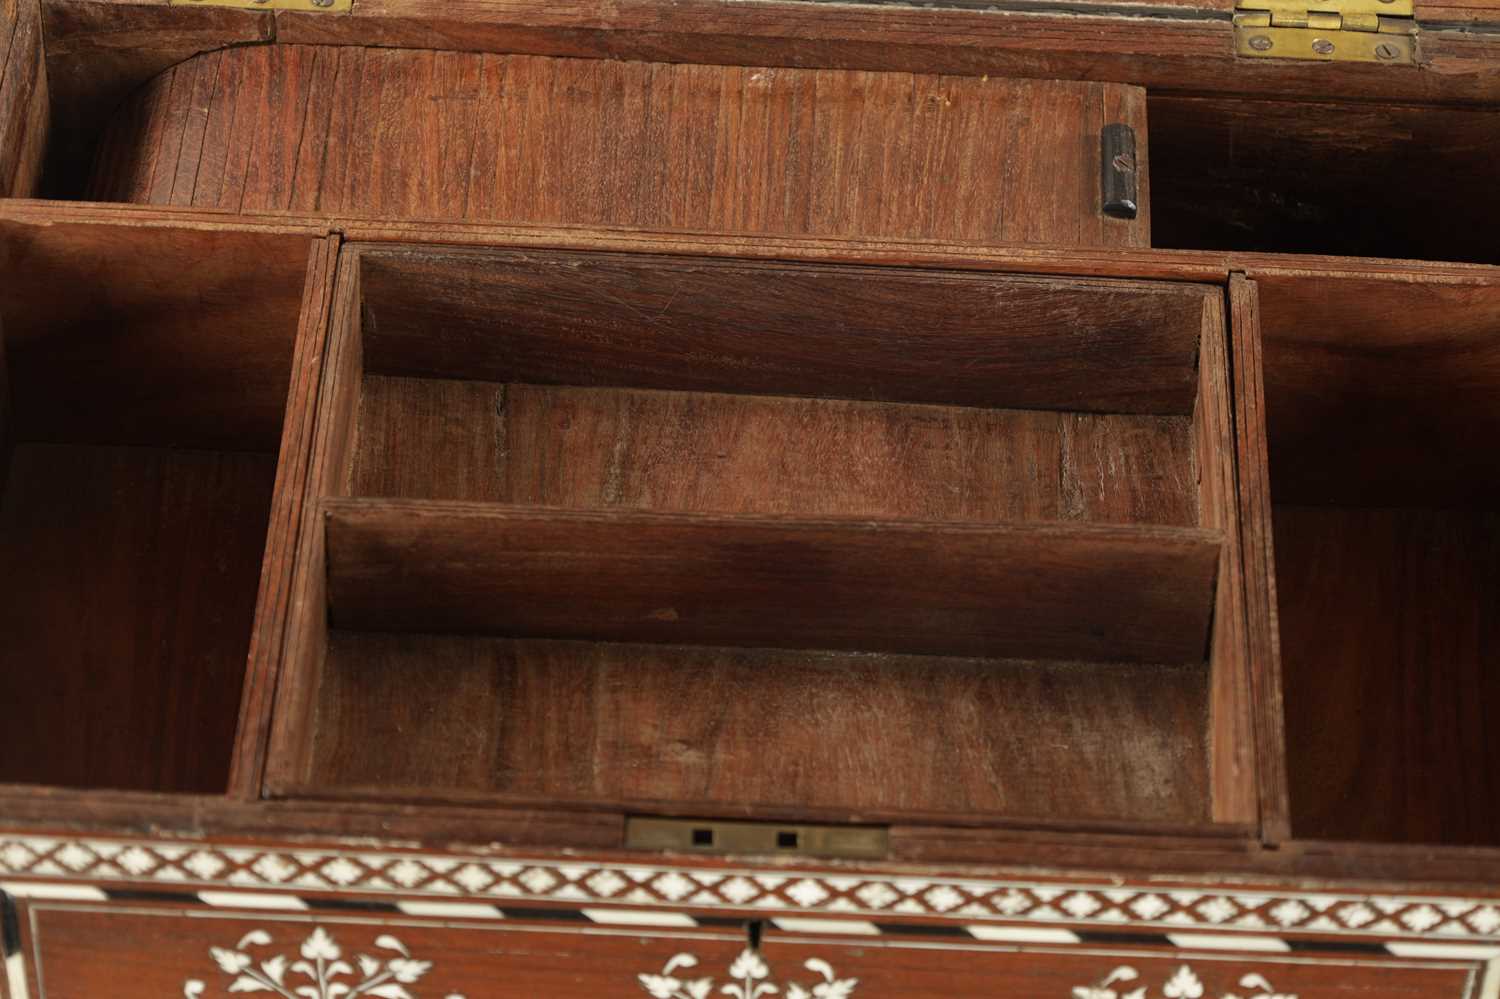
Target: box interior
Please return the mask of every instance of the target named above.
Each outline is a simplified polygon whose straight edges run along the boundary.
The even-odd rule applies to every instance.
[[[363,250],[347,319],[338,466],[324,486],[322,544],[329,631],[299,668],[309,680],[311,731],[281,793],[557,801],[663,811],[739,809],[752,815],[957,816],[1200,824],[1210,821],[1210,629],[1222,534],[1201,510],[1198,358],[1211,292],[1190,286],[555,253]]]
[[[1500,285],[1491,280],[1410,282],[1344,279],[1333,288],[1287,279],[1261,279],[1260,287],[1276,574],[1293,834],[1300,838],[1453,845],[1500,845],[1500,730],[1489,717],[1500,693],[1495,664],[1500,642],[1500,510],[1494,499],[1500,476],[1493,443],[1500,428]]]
[[[125,227],[63,225],[0,230],[0,313],[7,391],[0,490],[0,578],[7,580],[0,618],[8,696],[0,701],[0,781],[76,787],[205,792],[224,791],[256,601],[308,245],[306,238],[245,236]],[[242,273],[239,260],[263,259],[253,279]]]

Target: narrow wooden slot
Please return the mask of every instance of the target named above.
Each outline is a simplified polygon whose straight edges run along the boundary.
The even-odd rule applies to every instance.
[[[1122,528],[1036,525],[996,527],[549,511],[491,505],[389,500],[326,500],[330,621],[339,628],[503,634],[532,637],[883,651],[924,654],[1190,663],[1203,661],[1221,534],[1194,528]]]
[[[0,701],[0,781],[162,791],[223,792],[256,601],[297,312],[311,240],[302,235],[60,222],[46,226],[0,223],[0,306],[9,389],[0,510],[0,631],[9,692]],[[246,259],[258,261],[253,282],[240,271]]]
[[[1500,282],[1487,278],[1393,280],[1271,271],[1258,275],[1274,548],[1274,624],[1279,630],[1292,836],[1304,838],[1479,846],[1500,846],[1500,728],[1493,723],[1492,706],[1500,701],[1500,676],[1493,667],[1500,647],[1500,515],[1494,497],[1500,474],[1494,443],[1500,431]]]
[[[947,822],[1072,822],[1244,827],[1254,823],[1253,761],[1213,747],[1242,728],[1239,592],[1223,573],[1239,557],[1221,295],[1195,286],[597,254],[355,247],[340,275],[309,494],[323,514],[306,521],[293,599],[294,617],[265,778],[269,793],[676,811]],[[399,731],[403,755],[360,744]]]

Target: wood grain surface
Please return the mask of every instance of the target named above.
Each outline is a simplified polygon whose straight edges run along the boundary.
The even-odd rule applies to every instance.
[[[1111,121],[1135,126],[1142,163],[1147,155],[1143,91],[1116,85],[546,58],[454,52],[277,45],[234,48],[188,60],[163,73],[121,108],[102,143],[89,196],[97,199],[221,207],[239,211],[295,211],[402,218],[534,221],[756,233],[882,235],[974,241],[1126,246],[1149,246],[1149,198],[1143,185],[1140,219],[1109,219],[1100,212],[1098,130]]]
[[[0,780],[72,786],[206,792],[224,791],[252,619],[275,461],[263,455],[20,443],[13,448],[0,515],[0,578],[7,580],[0,608],[0,667],[9,691],[0,701]]]
[[[1195,449],[1184,417],[1116,416],[601,388],[578,388],[368,376],[363,385],[353,492],[365,496],[487,501],[558,507],[989,522],[1050,520],[1197,525]]]
[[[50,121],[50,111],[41,19],[37,0],[0,0],[0,197],[34,197],[38,192]]]
[[[909,811],[997,814],[1044,823],[1099,819],[1202,823],[1209,813],[1206,735],[1207,675],[1202,668],[960,659],[871,654],[652,646],[335,632],[328,647],[308,794],[333,786],[380,788],[433,798],[446,791],[493,791],[551,801],[692,802],[730,814],[757,807],[842,809],[857,814]]]
[[[979,526],[560,511],[450,501],[326,500],[330,616],[335,627],[495,633],[523,636],[970,655],[1186,663],[1203,661],[1221,536],[1218,532],[1187,528],[1081,525]]]
[[[995,276],[620,255],[417,249],[361,252],[365,365],[370,373],[538,383],[832,397],[898,402],[1119,413],[1189,414],[1197,391],[1195,367],[1207,289],[1190,285]]]
[[[1192,12],[1162,3],[1139,4],[1129,17],[1080,17],[1076,6],[1026,13],[1008,2],[976,10],[879,3],[825,4],[771,0],[675,0],[559,0],[540,9],[528,0],[473,0],[436,6],[423,0],[360,0],[350,18],[286,12],[277,17],[277,37],[283,42],[423,48],[460,48],[476,51],[738,65],[752,64],[1061,79],[1105,80],[1186,94],[1225,93],[1427,103],[1492,104],[1500,90],[1496,40],[1482,32],[1428,30],[1423,35],[1421,68],[1349,63],[1334,66],[1291,60],[1253,60],[1236,57],[1230,20],[1212,0]],[[1438,20],[1452,20],[1454,7],[1441,0],[1434,7]]]
[[[254,799],[260,795],[275,687],[279,676],[290,613],[292,582],[303,525],[317,402],[340,252],[340,240],[332,237],[316,241],[309,257],[291,366],[290,382],[266,536],[266,544],[229,781],[230,794]]]
[[[279,789],[300,782],[305,772],[315,730],[316,697],[328,638],[326,534],[320,506],[322,497],[347,495],[363,367],[360,269],[347,251],[341,257],[330,301],[330,317],[316,398],[316,413],[308,446],[308,467],[289,596],[285,639],[280,667],[275,677],[271,727],[263,761],[247,755],[236,773],[262,772],[260,790],[273,796]]]
[[[75,785],[223,792],[256,599],[292,353],[311,239],[299,233],[185,226],[133,226],[121,220],[84,222],[58,217],[47,225],[8,221],[0,226],[0,299],[10,394],[4,536],[6,580],[30,580],[3,609],[6,665],[38,679],[6,699],[7,777]],[[81,736],[60,749],[58,734],[76,716]]]
[[[1488,512],[1276,506],[1275,510],[1277,579],[1293,833],[1306,838],[1500,846],[1500,796],[1493,761],[1500,757],[1500,730],[1489,708],[1500,695],[1495,665],[1500,646],[1500,514]]]
[[[183,227],[134,227],[124,220],[108,224],[72,224],[61,218],[48,225],[0,225],[0,314],[4,314],[16,440],[163,445],[275,453],[279,446],[292,351],[311,239],[301,235]]]
[[[1229,286],[1237,483],[1239,492],[1246,638],[1257,775],[1259,822],[1262,838],[1280,845],[1291,837],[1289,810],[1281,652],[1277,617],[1276,582],[1271,496],[1265,427],[1265,394],[1262,357],[1263,347],[1257,283],[1235,273]]]
[[[1198,461],[1200,524],[1223,532],[1215,587],[1215,609],[1208,651],[1212,680],[1210,707],[1210,742],[1212,782],[1212,815],[1216,821],[1254,825],[1258,820],[1257,761],[1254,749],[1254,709],[1251,670],[1245,628],[1241,541],[1232,430],[1234,419],[1228,346],[1229,330],[1224,300],[1217,296],[1204,301],[1198,370],[1199,390],[1192,423]]]
[[[1290,274],[1259,277],[1272,494],[1277,504],[1492,508],[1500,480],[1493,444],[1500,429],[1500,279],[1447,283],[1415,277],[1403,280],[1353,275],[1310,279]]]

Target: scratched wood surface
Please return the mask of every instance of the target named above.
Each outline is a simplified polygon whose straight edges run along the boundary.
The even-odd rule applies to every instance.
[[[751,732],[694,722],[669,739],[659,728],[705,684],[716,704],[758,675],[788,740],[826,757],[829,743],[795,713],[821,674],[885,693],[877,712],[854,709],[838,725],[871,724],[905,734],[875,740],[834,779],[804,776],[804,809],[1030,817],[1202,824],[1209,814],[1209,678],[1203,661],[1225,533],[1191,531],[1210,502],[1215,526],[1232,520],[1221,487],[1224,373],[1199,355],[1225,335],[1216,297],[1185,285],[1004,279],[637,257],[355,247],[340,277],[313,491],[327,513],[309,524],[297,635],[288,651],[267,775],[275,793],[551,800],[614,801],[794,808],[783,769],[759,760]],[[1072,772],[1077,762],[1045,739],[1018,765],[993,719],[950,739],[954,755],[975,744],[975,774],[943,792],[896,762],[920,731],[934,735],[966,684],[1109,757],[1078,782],[1036,781],[1045,759]],[[584,696],[610,703],[621,669],[637,675],[640,696],[594,736],[580,736],[564,718],[546,739],[521,729],[528,704]],[[601,744],[595,784],[553,759],[528,756],[536,744]],[[989,664],[890,653],[1086,658],[1102,663],[1096,712],[1088,667],[1069,663]],[[401,733],[402,759],[356,747],[359,731]],[[529,637],[669,643],[642,647],[512,639]],[[403,703],[389,694],[405,682],[432,693]],[[1206,490],[1195,451],[1216,449]],[[453,713],[454,694],[489,708]],[[474,765],[456,773],[450,742]],[[611,755],[639,762],[610,772]],[[1006,399],[1051,410],[1004,409]]]
[[[278,45],[227,49],[188,60],[160,75],[119,111],[103,141],[89,193],[93,198],[259,211],[296,211],[385,217],[585,223],[728,232],[887,235],[972,241],[1124,246],[1149,246],[1148,199],[1138,221],[1109,220],[1100,213],[1098,130],[1109,121],[1134,125],[1144,165],[1146,139],[1143,92],[1118,85],[590,60],[403,50]]]

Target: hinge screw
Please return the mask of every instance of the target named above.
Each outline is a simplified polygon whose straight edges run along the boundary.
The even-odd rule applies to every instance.
[[[1312,46],[1313,50],[1320,54],[1327,55],[1333,53],[1335,46],[1330,40],[1320,38],[1313,41]]]
[[[1396,59],[1400,54],[1398,47],[1389,43],[1382,43],[1375,48],[1376,57],[1386,60]]]
[[[1258,35],[1250,38],[1248,43],[1251,48],[1257,51],[1267,51],[1271,49],[1273,45],[1272,41],[1268,36]]]

